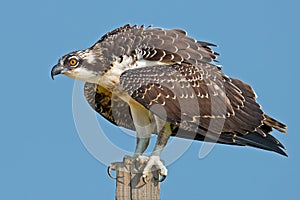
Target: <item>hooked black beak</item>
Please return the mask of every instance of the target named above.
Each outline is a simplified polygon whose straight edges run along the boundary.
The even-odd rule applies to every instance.
[[[51,71],[51,77],[54,81],[54,76],[60,74],[62,74],[65,70],[64,66],[62,66],[59,64],[58,64],[54,66]]]

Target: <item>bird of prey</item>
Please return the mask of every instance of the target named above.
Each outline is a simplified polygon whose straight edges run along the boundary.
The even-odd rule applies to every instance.
[[[160,155],[170,136],[174,136],[196,140],[221,143],[231,145],[250,146],[276,152],[286,157],[285,148],[270,132],[275,129],[281,132],[286,132],[287,126],[272,118],[263,112],[260,106],[256,101],[256,95],[251,87],[246,83],[234,78],[230,78],[221,71],[221,66],[215,64],[218,54],[211,49],[216,45],[210,43],[196,40],[188,36],[184,30],[176,29],[167,30],[160,28],[147,27],[127,24],[106,34],[90,48],[72,52],[61,57],[58,62],[52,69],[51,74],[52,78],[56,75],[61,74],[85,82],[84,93],[88,102],[95,111],[114,124],[136,131],[137,140],[134,157],[141,160],[145,159],[144,153],[148,145],[151,134],[158,134],[157,139],[153,152],[146,160],[147,164],[143,170],[143,177],[146,177],[154,166],[159,169],[162,176],[167,176],[167,170],[160,158]]]

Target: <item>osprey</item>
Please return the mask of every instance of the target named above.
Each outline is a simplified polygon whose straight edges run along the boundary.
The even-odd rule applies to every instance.
[[[287,156],[284,146],[274,137],[269,133],[274,129],[285,133],[288,127],[272,118],[263,112],[260,106],[256,101],[256,95],[249,85],[237,79],[228,77],[221,71],[221,67],[214,64],[218,54],[211,49],[214,44],[196,40],[187,36],[184,30],[174,29],[170,30],[140,26],[132,26],[128,24],[106,34],[90,48],[72,52],[60,58],[58,64],[53,67],[51,73],[52,79],[55,75],[62,74],[85,82],[84,93],[88,102],[95,111],[114,124],[136,131],[137,141],[134,156],[137,160],[146,160],[147,164],[143,170],[143,177],[147,176],[153,166],[157,167],[164,178],[168,171],[160,159],[160,155],[170,136],[175,136],[184,138],[225,144],[255,147],[275,152]],[[151,134],[158,134],[154,150],[149,158],[142,155],[148,146]]]

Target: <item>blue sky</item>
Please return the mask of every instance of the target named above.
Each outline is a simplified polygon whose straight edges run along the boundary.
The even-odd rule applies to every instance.
[[[219,45],[215,50],[221,54],[219,60],[225,73],[232,77],[237,77],[251,84],[254,88],[265,112],[289,125],[289,134],[285,135],[273,132],[288,149],[288,158],[276,154],[250,148],[244,148],[219,145],[215,146],[211,153],[202,160],[198,156],[202,143],[194,142],[182,156],[168,167],[169,175],[167,179],[161,186],[161,195],[162,199],[286,199],[299,199],[300,169],[299,145],[300,135],[297,128],[299,124],[299,77],[300,69],[298,61],[300,40],[299,11],[300,3],[296,1],[266,1],[262,0],[242,1],[115,1],[29,1],[3,1],[0,9],[1,35],[0,39],[1,63],[1,81],[0,172],[0,199],[52,200],[69,199],[114,199],[115,182],[106,175],[106,167],[87,151],[78,134],[73,119],[72,100],[74,81],[66,77],[60,76],[53,82],[50,78],[50,70],[60,56],[71,51],[89,47],[105,33],[126,23],[152,25],[167,28],[183,28],[194,38],[215,43]],[[123,133],[117,128],[99,118],[99,122],[112,142],[130,151],[134,149],[134,138]],[[110,153],[103,147],[103,156]]]

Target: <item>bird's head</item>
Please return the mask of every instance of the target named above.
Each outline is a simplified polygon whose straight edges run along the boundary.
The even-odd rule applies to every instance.
[[[51,76],[53,80],[55,76],[59,74],[63,74],[74,79],[81,80],[87,82],[97,83],[98,79],[105,70],[106,69],[106,65],[104,62],[100,53],[96,54],[88,50],[83,50],[85,51],[75,51],[65,55],[60,58],[57,64],[53,67],[51,71]]]

